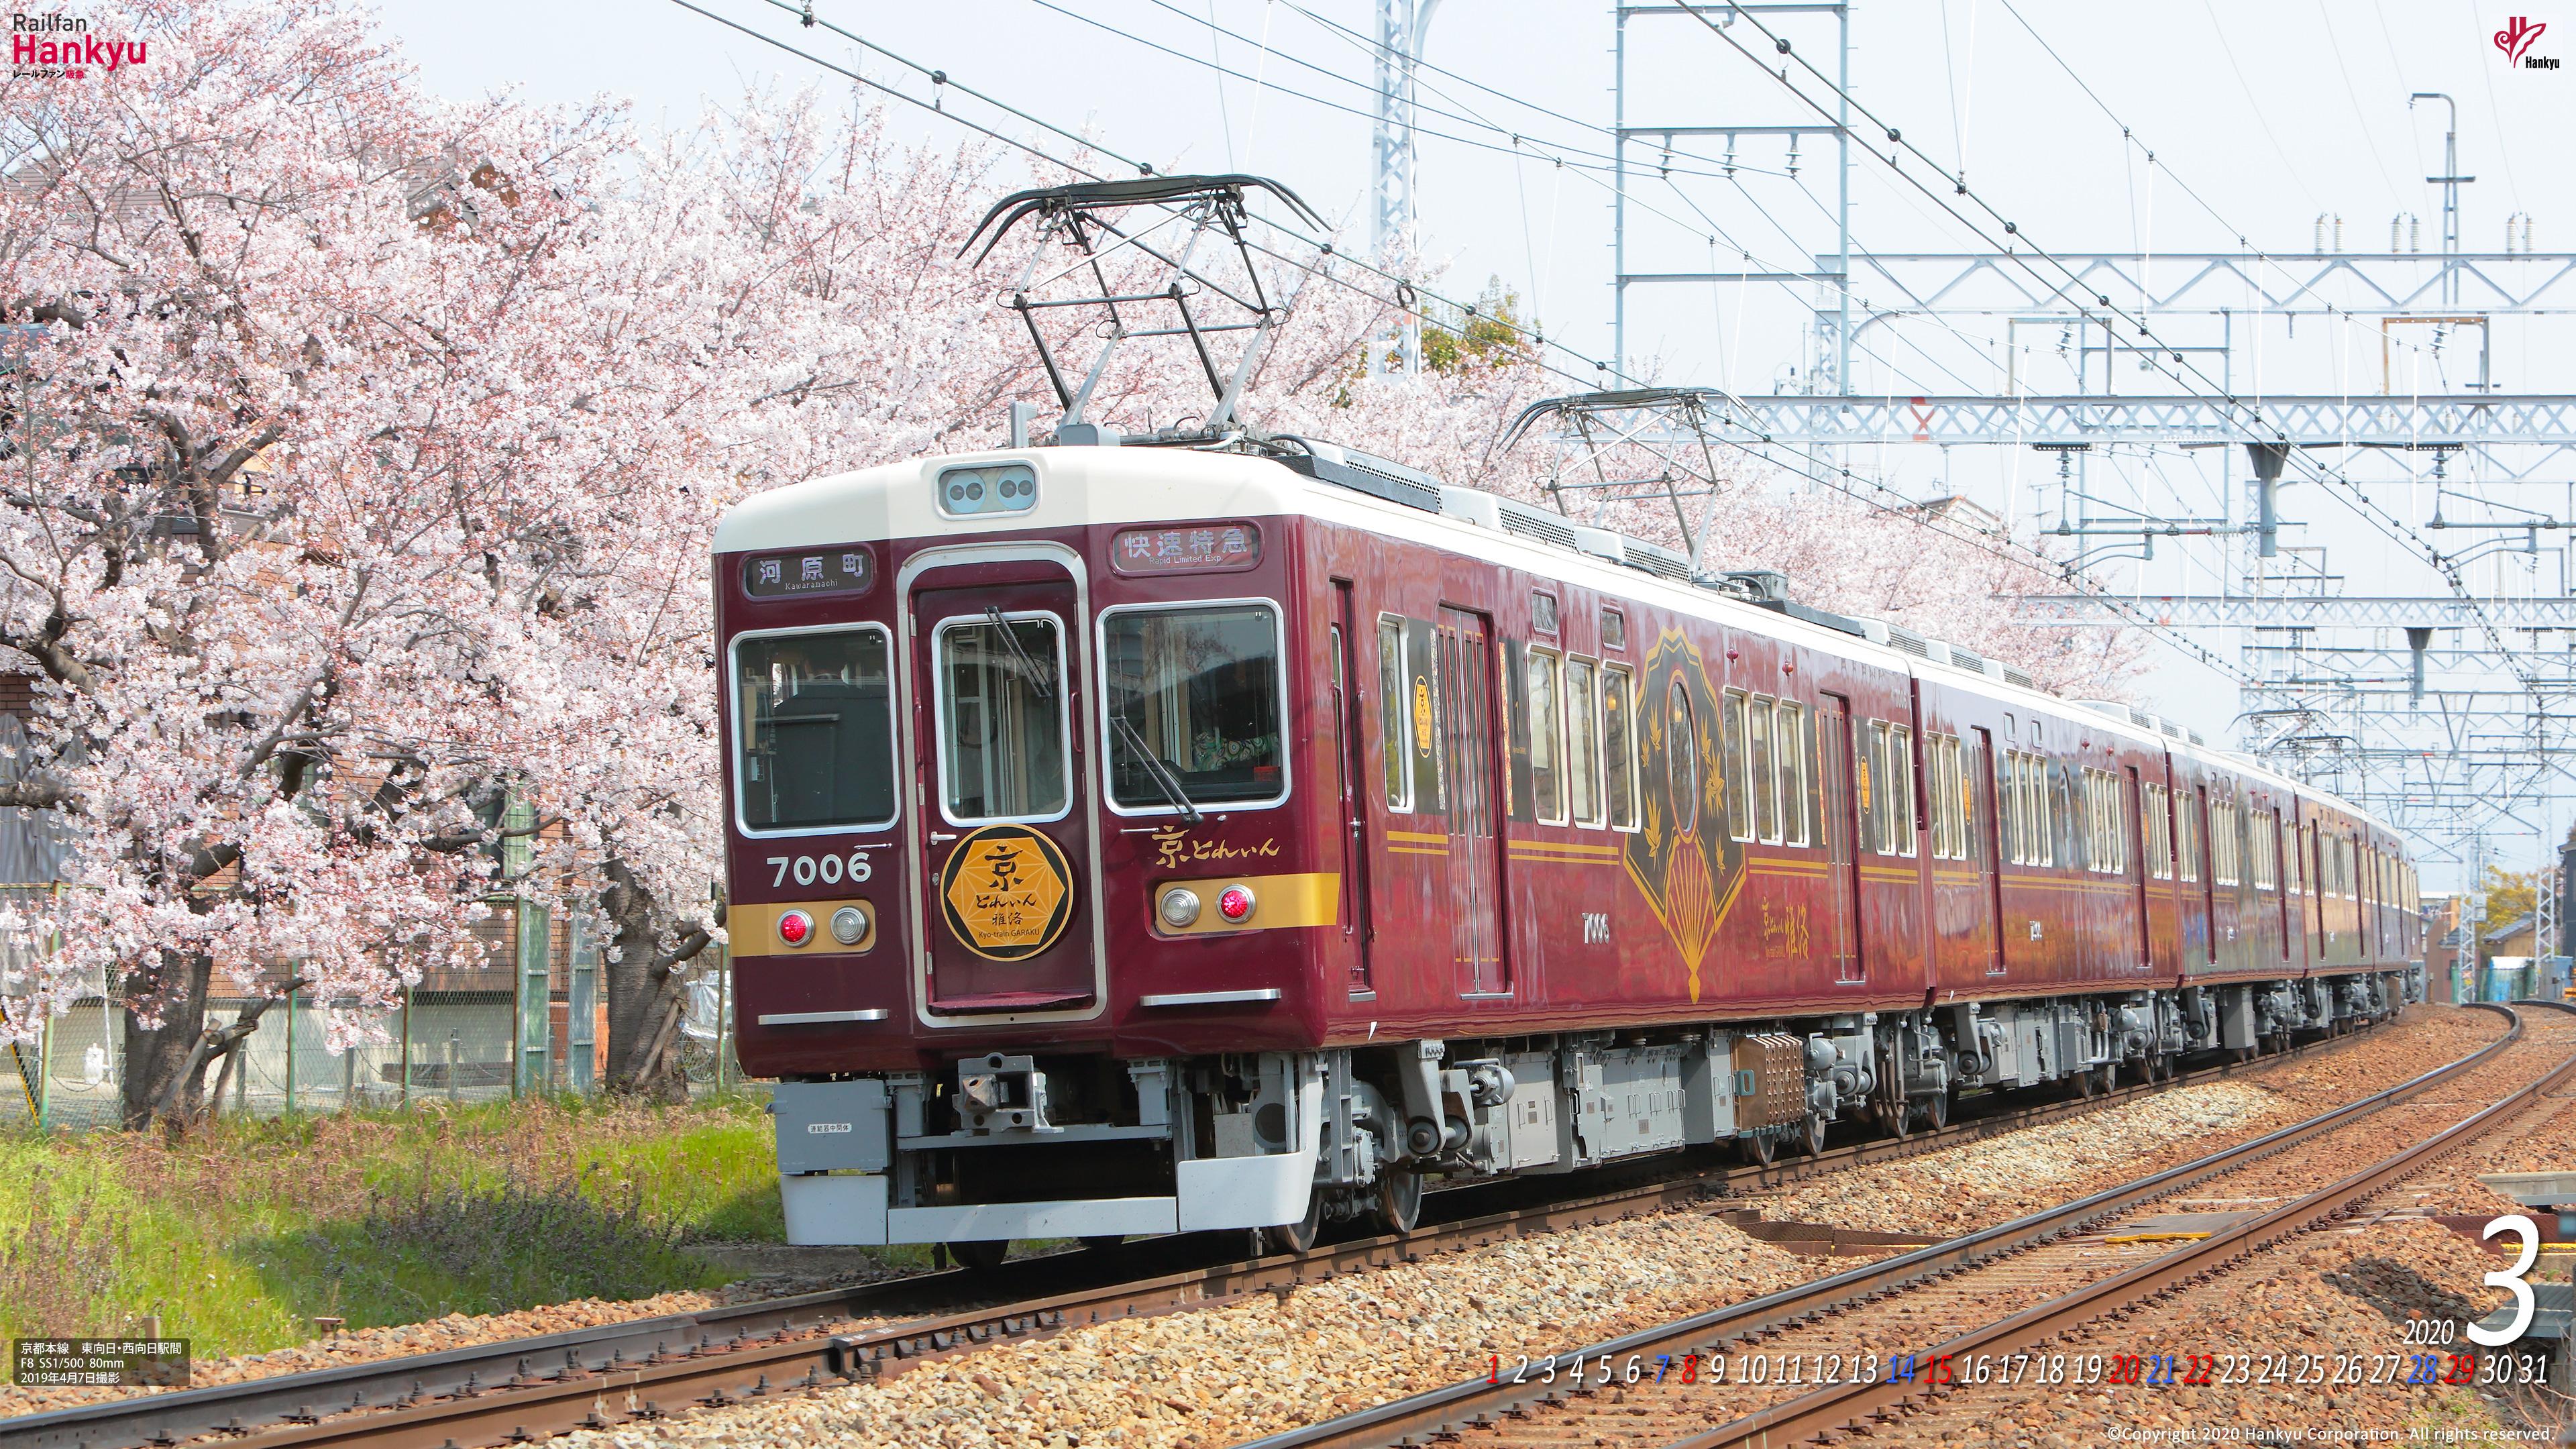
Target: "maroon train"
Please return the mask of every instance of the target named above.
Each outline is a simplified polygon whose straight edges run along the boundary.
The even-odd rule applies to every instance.
[[[1008,1239],[1258,1228],[1301,1244],[1332,1216],[1410,1224],[1424,1189],[1732,1140],[1758,1159],[1855,1117],[1901,1132],[1970,1091],[2168,1071],[2187,1052],[2250,1052],[2384,1017],[2421,994],[2421,921],[2402,843],[2367,815],[2138,712],[2051,698],[2013,670],[1895,628],[1798,606],[1769,574],[1699,578],[1673,553],[1322,444],[1284,438],[1255,451],[1075,446],[925,459],[789,487],[733,509],[718,530],[716,576],[727,675],[730,917],[743,1065],[772,1078],[789,1237],[800,1243],[949,1242],[988,1258]]]

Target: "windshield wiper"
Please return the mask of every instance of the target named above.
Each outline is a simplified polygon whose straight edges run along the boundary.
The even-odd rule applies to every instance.
[[[1139,732],[1122,714],[1112,710],[1110,717],[1131,749],[1136,752],[1148,777],[1180,814],[1185,824],[1198,824],[1203,818],[1165,762],[1149,748]]]
[[[1018,640],[1009,620],[997,606],[988,606],[985,616],[1020,664],[1032,688],[1040,698],[1052,698],[1052,687],[1046,675],[1037,662]]]

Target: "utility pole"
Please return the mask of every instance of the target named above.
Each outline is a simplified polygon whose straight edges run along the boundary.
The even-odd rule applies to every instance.
[[[2409,109],[2419,100],[2440,99],[2446,104],[2449,118],[2446,123],[2444,174],[2425,179],[2443,185],[2444,195],[2441,241],[2445,260],[2442,278],[2443,302],[2448,306],[2457,306],[2459,298],[2458,274],[2456,263],[2460,237],[2459,186],[2476,178],[2460,174],[2457,161],[2456,104],[2446,93],[2419,93],[2410,94]]]
[[[1378,44],[1376,59],[1378,114],[1374,132],[1376,203],[1372,218],[1372,246],[1379,265],[1411,264],[1417,253],[1415,190],[1415,115],[1416,73],[1427,29],[1440,0],[1377,0]],[[1421,349],[1420,317],[1410,306],[1390,337],[1382,337],[1369,348],[1370,374],[1418,371]]]

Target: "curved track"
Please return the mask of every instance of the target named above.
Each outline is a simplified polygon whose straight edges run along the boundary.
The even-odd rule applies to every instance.
[[[1882,1364],[1905,1355],[1920,1363],[2008,1355],[2216,1272],[2266,1246],[2349,1213],[2361,1200],[2498,1123],[2576,1072],[2576,1052],[2474,1115],[2321,1187],[2110,1271],[2075,1264],[2072,1237],[2189,1186],[2242,1171],[2477,1070],[2517,1047],[2526,1033],[2517,1010],[2487,1005],[2513,1019],[2508,1034],[2466,1058],[2291,1127],[2093,1196],[1790,1290],[1590,1345],[1566,1346],[1541,1364],[1564,1365],[1550,1383],[1473,1380],[1255,1441],[1244,1449],[1379,1449],[1465,1435],[1470,1445],[1664,1443],[1701,1449],[1809,1443],[1957,1391],[1928,1385],[1931,1375],[1878,1377],[1817,1387],[1718,1424],[1674,1372],[1654,1383],[1656,1363],[1739,1353],[1748,1342],[1804,1353],[1819,1333],[1798,1331],[1833,1318],[1843,1357],[1851,1361],[1856,1326],[1880,1336]],[[1612,1376],[1577,1382],[1570,1366],[1606,1364]],[[1631,1360],[1647,1366],[1638,1384],[1625,1382]],[[2576,1010],[2552,1001],[2514,1005]]]
[[[1661,1158],[1629,1175],[1591,1174],[1583,1197],[1542,1197],[1567,1182],[1546,1178],[1433,1194],[1425,1216],[1454,1215],[1411,1232],[1324,1244],[1306,1255],[1272,1254],[1160,1273],[1138,1271],[1172,1263],[1176,1239],[1020,1260],[986,1272],[960,1270],[458,1349],[90,1405],[0,1421],[0,1449],[112,1449],[177,1443],[212,1435],[259,1446],[368,1444],[425,1449],[508,1442],[584,1427],[602,1427],[834,1380],[890,1374],[934,1355],[1113,1318],[1171,1312],[1254,1291],[1279,1291],[1353,1271],[1700,1202],[1712,1196],[1930,1152],[2104,1109],[2162,1090],[2262,1069],[2281,1056],[2203,1067],[2166,1081],[2025,1106],[2005,1097],[1994,1108],[1903,1139],[1867,1138],[1767,1167],[1707,1167],[1688,1159]],[[2326,1037],[2297,1050],[2314,1053],[2363,1038]],[[2458,1064],[2482,1060],[2511,1036]]]

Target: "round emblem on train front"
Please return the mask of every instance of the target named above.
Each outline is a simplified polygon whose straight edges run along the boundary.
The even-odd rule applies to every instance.
[[[940,900],[949,931],[969,950],[990,960],[1015,961],[1040,954],[1056,943],[1071,918],[1073,901],[1070,866],[1058,846],[1044,835],[1024,826],[1003,824],[979,828],[960,840],[941,871]]]

